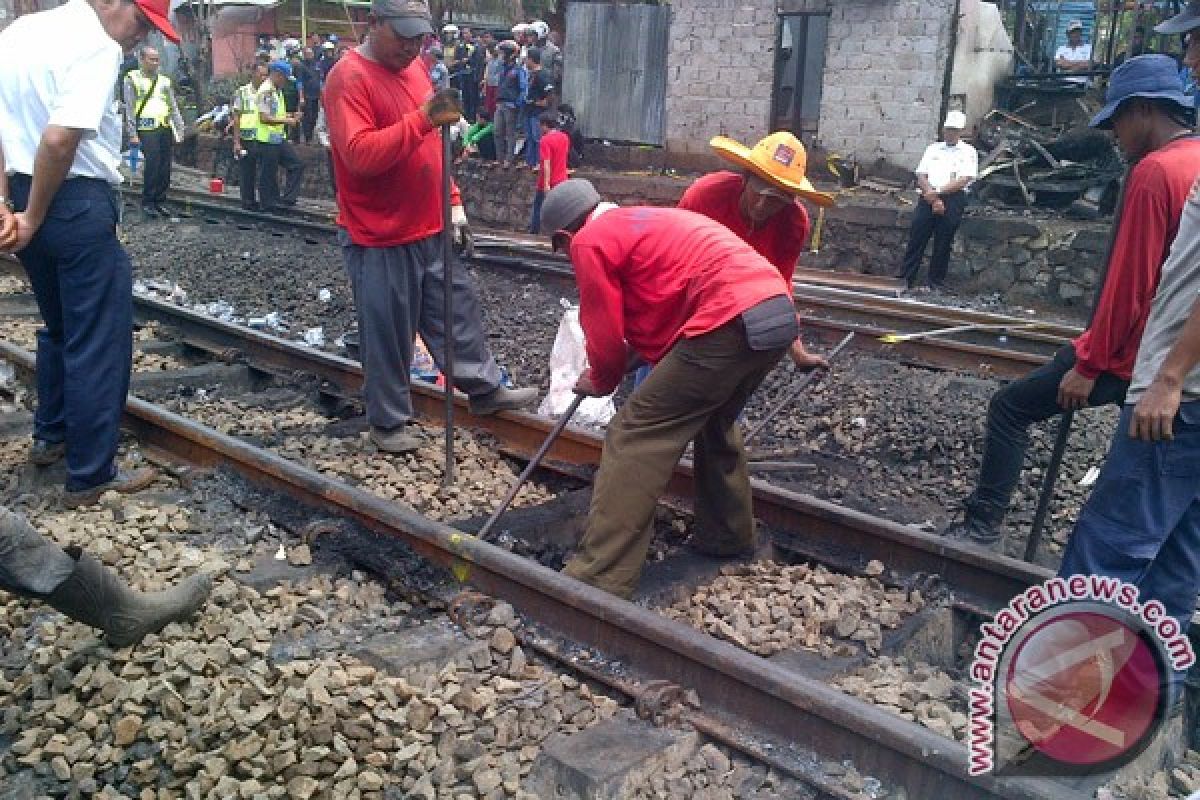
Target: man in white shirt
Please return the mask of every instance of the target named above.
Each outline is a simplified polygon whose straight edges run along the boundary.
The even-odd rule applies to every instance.
[[[965,113],[951,110],[947,115],[943,128],[943,141],[928,145],[915,171],[920,199],[914,214],[901,272],[909,289],[914,289],[929,238],[935,239],[928,274],[930,288],[944,290],[953,239],[965,209],[967,187],[978,173],[978,157],[975,148],[960,139],[966,124]]]
[[[1092,50],[1091,45],[1084,42],[1084,26],[1080,20],[1073,20],[1068,23],[1067,30],[1067,43],[1057,49],[1055,56],[1055,66],[1060,72],[1069,73],[1086,72],[1092,70]],[[1087,76],[1067,77],[1068,82],[1080,84],[1086,84],[1088,80]]]
[[[67,484],[64,500],[68,506],[94,503],[105,490],[134,491],[154,481],[153,470],[126,473],[115,466],[120,417],[129,383],[132,347],[131,262],[116,238],[121,125],[114,91],[123,55],[155,28],[174,41],[179,39],[168,20],[168,0],[72,0],[52,10],[21,16],[0,34],[0,252],[16,253],[28,274],[45,326],[38,333],[37,372],[38,402],[30,460],[45,466],[67,455]],[[203,604],[212,586],[209,576],[194,576],[170,591],[142,594],[130,590],[116,575],[79,547],[62,548],[36,532],[24,518],[0,508],[0,589],[41,599],[70,617],[103,630],[110,645],[124,648],[171,623],[191,616]]]
[[[136,491],[153,481],[153,470],[119,471],[115,463],[121,415],[129,383],[132,351],[131,265],[115,234],[120,204],[117,191],[122,124],[114,92],[122,56],[156,28],[173,41],[179,38],[168,21],[168,0],[71,0],[56,9],[22,16],[0,34],[0,192],[4,196],[0,230],[15,224],[15,232],[0,248],[17,255],[29,277],[44,324],[37,343],[37,404],[30,461],[44,467],[66,456],[67,478],[64,499],[69,507],[93,503],[105,490]]]

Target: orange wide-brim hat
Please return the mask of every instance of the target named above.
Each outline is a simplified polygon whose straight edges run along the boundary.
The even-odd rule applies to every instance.
[[[795,136],[787,132],[776,132],[762,139],[751,149],[726,136],[717,136],[710,140],[710,145],[719,157],[753,173],[770,184],[792,195],[804,198],[820,206],[826,207],[835,205],[835,199],[832,194],[816,190],[805,175],[807,158],[804,146]]]

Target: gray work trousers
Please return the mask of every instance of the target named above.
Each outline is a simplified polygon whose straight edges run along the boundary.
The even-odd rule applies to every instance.
[[[0,508],[0,589],[25,596],[33,595],[44,596],[49,595],[63,583],[75,569],[76,561],[53,542],[39,534],[22,515]]]
[[[353,288],[360,339],[360,358],[365,375],[364,397],[369,425],[388,431],[404,426],[413,417],[409,371],[414,353],[414,338],[419,332],[437,365],[444,373],[445,321],[443,317],[445,284],[440,234],[394,248],[356,246],[343,228],[337,236]],[[500,386],[501,371],[487,345],[478,296],[465,268],[456,262],[453,279],[454,380],[456,387],[473,397],[489,394]]]
[[[512,164],[515,160],[515,151],[519,131],[518,126],[518,111],[514,106],[498,105],[494,117],[493,137],[496,149],[497,160],[504,164]]]

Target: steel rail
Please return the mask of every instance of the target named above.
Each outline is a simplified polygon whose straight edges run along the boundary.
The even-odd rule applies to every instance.
[[[789,491],[762,481],[752,480],[756,516],[790,537],[797,551],[814,559],[855,570],[874,558],[903,573],[939,573],[967,603],[996,610],[1029,586],[1050,576],[1046,570],[979,548],[845,508],[811,496]],[[353,397],[361,392],[363,374],[358,362],[146,297],[136,297],[135,314],[139,320],[155,320],[176,330],[185,342],[212,352],[241,355],[251,366],[268,371],[308,373],[324,381],[331,393]],[[543,443],[556,421],[524,412],[507,412],[486,416],[472,416],[465,397],[456,393],[456,415],[465,426],[491,432],[511,451],[528,457]],[[578,467],[598,466],[604,439],[588,429],[569,425],[547,453],[547,468],[567,467],[566,474],[578,477]],[[444,394],[441,388],[425,382],[412,382],[414,409],[425,419],[435,424],[442,415]],[[669,489],[674,496],[691,498],[694,490],[691,465],[685,461],[677,467]]]
[[[1083,797],[1063,785],[1042,779],[966,775],[967,749],[920,726],[654,612],[619,599],[362,490],[131,396],[126,404],[125,423],[142,442],[199,466],[228,467],[256,485],[280,492],[323,514],[333,511],[382,536],[401,539],[421,555],[447,568],[459,581],[506,600],[535,621],[638,672],[695,690],[705,708],[716,709],[831,760],[851,759],[859,769],[905,787],[911,797],[964,797],[1015,800],[1063,800]],[[34,356],[20,348],[0,340],[0,357],[27,373],[34,371]]]
[[[796,282],[792,285],[796,304],[817,309],[816,314],[806,314],[805,327],[841,336],[851,332],[859,333],[854,348],[896,354],[923,365],[985,372],[1007,378],[1019,377],[1046,362],[1056,349],[1079,332],[1069,327],[1050,322],[1043,331],[1019,330],[1019,326],[1030,324],[1030,319],[891,299],[873,294]],[[475,240],[476,250],[474,262],[539,273],[573,281],[573,273],[568,260],[547,250],[543,244],[493,231],[480,231]],[[337,231],[326,214],[297,208],[290,217],[246,210],[197,190],[172,188],[173,196],[195,209],[238,217],[274,226],[289,226],[330,235]],[[877,339],[896,330],[881,326],[885,320],[896,320],[906,332],[958,322],[992,325],[1009,324],[1014,328],[1008,339],[1029,345],[1024,349],[1001,347],[979,342],[980,336],[966,335],[957,339],[941,338],[887,345]],[[861,322],[852,322],[818,314],[856,318]]]

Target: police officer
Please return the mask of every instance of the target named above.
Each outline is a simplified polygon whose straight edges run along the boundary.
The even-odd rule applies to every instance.
[[[280,207],[294,205],[301,187],[304,166],[287,139],[286,129],[296,125],[298,120],[296,114],[287,112],[281,89],[291,77],[291,64],[279,59],[270,64],[267,78],[257,90],[256,103],[258,114],[257,134],[259,203],[264,212],[278,211]],[[282,165],[287,179],[282,196],[279,189],[278,171]]]
[[[173,90],[171,79],[159,72],[160,56],[155,47],[143,46],[139,53],[139,68],[129,71],[125,77],[123,87],[126,131],[132,146],[140,146],[145,159],[142,210],[145,217],[171,216],[162,204],[170,184],[173,145],[182,139],[184,124]]]
[[[250,82],[239,87],[233,99],[233,141],[234,151],[239,163],[239,185],[242,207],[248,210],[258,210],[259,206],[256,196],[258,157],[257,140],[259,120],[257,105],[257,91],[267,79],[268,70],[266,65],[258,64],[254,69]]]

